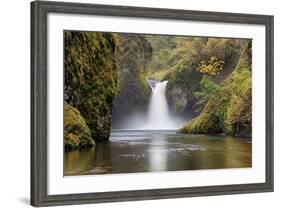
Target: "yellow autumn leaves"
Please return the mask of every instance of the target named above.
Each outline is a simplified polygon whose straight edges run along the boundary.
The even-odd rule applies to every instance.
[[[207,75],[214,76],[220,73],[223,69],[224,61],[220,60],[218,60],[218,58],[214,56],[213,56],[207,61],[202,61],[198,64],[197,71],[201,72],[202,73]]]

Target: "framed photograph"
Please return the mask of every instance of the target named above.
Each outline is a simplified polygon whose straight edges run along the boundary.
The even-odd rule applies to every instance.
[[[44,206],[168,198],[263,192],[273,191],[273,16],[261,15],[164,9],[54,2],[36,1],[31,3],[31,202],[32,206]]]

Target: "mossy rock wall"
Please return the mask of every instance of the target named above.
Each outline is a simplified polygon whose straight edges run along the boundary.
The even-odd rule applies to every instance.
[[[65,150],[69,150],[78,149],[88,148],[94,146],[95,144],[94,140],[92,139],[90,130],[86,123],[85,119],[81,116],[80,112],[75,108],[64,102],[64,142]]]
[[[163,80],[168,80],[167,91],[167,97],[171,110],[176,114],[191,117],[198,115],[196,111],[196,100],[195,93],[200,90],[200,81],[202,78],[202,74],[197,69],[199,63],[204,60],[208,60],[212,55],[225,62],[223,71],[219,74],[211,78],[214,82],[218,83],[222,82],[232,73],[236,66],[240,57],[242,40],[209,38],[175,38],[174,42],[177,44],[176,51],[171,53],[172,55],[171,60],[177,60],[171,65],[172,70],[164,76]]]
[[[64,59],[65,91],[65,101],[79,110],[81,114],[85,119],[86,123],[90,129],[92,138],[97,141],[102,140],[107,140],[110,134],[111,124],[112,108],[115,94],[117,89],[118,75],[118,66],[116,58],[116,51],[117,39],[115,35],[109,33],[89,32],[81,32],[69,31],[64,33],[65,55]]]
[[[135,113],[141,113],[145,112],[149,101],[151,90],[146,80],[145,74],[152,55],[152,49],[150,44],[143,35],[127,34],[119,34],[119,44],[118,57],[120,72],[120,78],[119,80],[118,91],[115,98],[113,113],[113,128],[120,128],[120,123],[121,125],[123,119],[126,119],[128,115],[131,115]]]
[[[251,92],[252,90],[251,59],[251,42],[245,41],[244,42],[241,55],[237,65],[232,73],[221,83],[216,83],[212,78],[204,77],[200,82],[202,86],[209,90],[206,103],[201,113],[195,118],[186,123],[179,131],[182,133],[196,133],[194,134],[221,133],[230,134],[236,136],[251,136],[252,104]]]

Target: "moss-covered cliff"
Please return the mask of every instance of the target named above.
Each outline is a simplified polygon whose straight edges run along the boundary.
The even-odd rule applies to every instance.
[[[205,74],[200,82],[201,89],[197,94],[197,102],[201,105],[203,110],[197,117],[186,123],[186,125],[179,130],[179,132],[186,133],[224,133],[239,136],[241,135],[246,136],[251,136],[252,104],[251,95],[252,84],[251,86],[251,41],[243,41],[242,50],[238,63],[233,72],[222,82],[215,82],[215,79]]]
[[[216,38],[196,37],[162,36],[146,36],[153,48],[152,62],[150,63],[148,76],[153,79],[164,80],[168,80],[167,91],[167,97],[170,109],[173,113],[187,120],[192,119],[179,131],[187,133],[225,133],[237,135],[251,135],[251,129],[251,41],[239,39]]]
[[[90,130],[92,138],[97,141],[101,140],[105,140],[109,138],[111,123],[112,109],[114,97],[117,89],[118,73],[118,66],[116,58],[116,49],[117,41],[116,36],[110,33],[90,32],[84,32],[66,31],[64,35],[65,54],[64,61],[65,88],[64,89],[65,95],[64,99],[68,103],[79,110],[81,114],[85,119],[86,123]]]
[[[150,44],[143,35],[127,34],[119,34],[119,41],[118,60],[120,71],[120,76],[118,88],[118,92],[115,98],[114,104],[113,115],[113,128],[120,128],[120,123],[121,125],[123,119],[132,114],[137,113],[145,112],[148,105],[150,90],[148,83],[146,81],[146,73],[152,54],[152,49]]]
[[[64,102],[64,141],[65,149],[68,150],[79,149],[91,147],[95,145],[95,143],[91,136],[91,134],[90,130],[87,125],[84,118],[81,115],[79,111],[75,108]]]
[[[177,49],[175,54],[173,60],[179,60],[172,67],[171,73],[169,73],[163,78],[169,81],[167,92],[169,102],[172,109],[175,113],[188,115],[192,116],[196,115],[196,101],[195,92],[200,91],[200,82],[203,74],[197,70],[198,64],[202,61],[210,59],[210,57],[214,56],[220,60],[224,60],[225,62],[223,71],[216,76],[212,77],[212,80],[219,82],[224,80],[233,70],[238,60],[240,52],[240,42],[235,42],[235,40],[227,39],[203,38],[191,38],[187,39],[181,38],[177,38],[175,41],[177,45]]]
[[[147,115],[151,90],[146,81],[146,77],[158,80],[167,80],[167,98],[170,110],[174,115],[190,121],[178,131],[188,133],[225,133],[237,135],[241,134],[246,135],[251,134],[251,41],[238,39],[169,36],[107,33],[97,32],[69,32],[64,32],[65,55],[64,59],[65,75],[65,101],[79,111],[84,119],[94,141],[103,141],[109,138],[111,126],[115,128],[124,128],[122,121],[127,119],[131,115],[141,114],[141,116]],[[68,133],[64,138],[70,141]]]

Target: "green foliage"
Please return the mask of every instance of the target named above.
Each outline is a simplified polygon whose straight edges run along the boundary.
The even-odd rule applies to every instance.
[[[79,110],[91,132],[91,137],[95,140],[104,140],[109,138],[114,97],[116,96],[114,108],[118,109],[115,113],[117,118],[132,112],[143,112],[147,106],[151,89],[146,81],[146,77],[159,80],[168,80],[167,91],[167,98],[173,112],[181,114],[187,112],[194,115],[196,110],[198,116],[187,123],[180,131],[190,133],[225,133],[234,134],[245,131],[251,132],[251,42],[239,39],[208,38],[202,37],[198,38],[192,37],[164,36],[104,33],[96,32],[64,32],[65,50],[64,64],[65,70],[65,101]],[[66,135],[69,146],[77,146],[79,137],[71,133]]]
[[[75,108],[64,102],[64,142],[65,150],[79,149],[84,148],[88,148],[94,146],[95,144],[94,140],[92,139],[90,130],[87,125],[84,118],[81,115],[79,111]]]
[[[244,131],[251,132],[252,109],[252,85],[251,72],[249,68],[249,58],[247,56],[240,60],[240,62],[230,78],[229,83],[230,83],[229,88],[231,88],[232,95],[231,95],[229,108],[228,108],[226,116],[226,131],[229,133]]]
[[[140,111],[144,111],[148,103],[150,92],[150,88],[146,80],[146,75],[148,66],[151,60],[152,53],[152,49],[150,44],[143,35],[129,34],[120,34],[119,36],[120,40],[118,50],[118,60],[120,71],[120,79],[118,87],[118,92],[115,99],[114,107],[113,111],[114,115],[114,119],[122,119],[122,117],[134,112]],[[114,123],[118,123],[119,121],[114,120]]]
[[[213,134],[217,133],[221,131],[220,119],[217,114],[217,112],[213,110],[216,106],[216,103],[212,102],[214,101],[210,101],[205,105],[204,109],[201,114],[197,117],[193,119],[186,124],[180,129],[177,131],[181,133],[204,134]]]
[[[204,74],[212,76],[212,81],[221,82],[233,71],[238,61],[242,45],[244,44],[242,40],[218,38],[192,37],[166,36],[154,36],[148,35],[147,38],[151,44],[153,49],[152,60],[149,69],[148,75],[150,79],[164,80],[168,80],[167,93],[167,97],[170,105],[175,113],[190,112],[191,114],[196,110],[194,105],[196,100],[195,93],[201,90],[200,81]],[[178,99],[179,94],[175,96],[175,91],[180,91],[183,93],[179,96],[183,99]],[[182,106],[179,108],[176,106]]]
[[[251,65],[249,55],[249,43],[245,44],[245,45],[239,61],[233,73],[222,83],[214,83],[208,76],[204,76],[200,82],[201,90],[196,93],[197,102],[197,106],[201,112],[200,115],[185,124],[178,132],[191,133],[221,133],[234,134],[234,135],[242,133],[246,134],[250,134],[251,130],[251,118],[252,120],[251,109],[252,104],[251,101]]]
[[[203,76],[202,80],[200,82],[201,90],[197,92],[195,92],[195,96],[197,100],[196,105],[196,110],[197,112],[201,112],[204,107],[210,99],[215,99],[219,93],[221,90],[222,92],[222,87],[218,84],[215,83],[208,78],[208,76]]]
[[[149,68],[153,71],[157,71],[161,70],[166,69],[169,64],[170,60],[167,59],[168,56],[169,58],[169,54],[171,51],[171,49],[175,48],[176,45],[175,44],[172,36],[163,36],[147,35],[146,37],[147,39],[150,43],[153,49],[152,59]]]
[[[64,32],[65,54],[64,60],[65,76],[65,101],[79,110],[84,118],[91,131],[91,136],[96,140],[101,140],[108,139],[109,137],[111,125],[111,115],[114,96],[117,88],[118,72],[118,67],[116,57],[116,45],[118,40],[116,35],[108,33],[92,32]]]
[[[151,71],[146,75],[150,78],[149,79],[161,81],[162,80],[169,74],[172,72],[168,69],[168,70]]]

